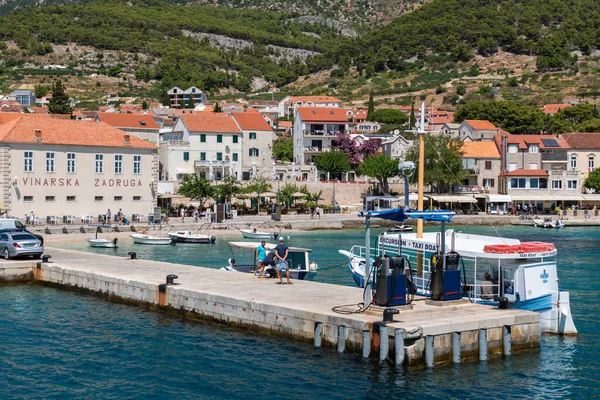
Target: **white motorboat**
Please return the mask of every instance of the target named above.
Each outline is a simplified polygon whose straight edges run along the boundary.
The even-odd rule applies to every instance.
[[[413,225],[403,224],[401,225],[396,225],[393,227],[388,229],[387,232],[387,233],[391,233],[408,232],[413,230]]]
[[[188,243],[209,244],[213,244],[216,240],[215,236],[201,234],[190,231],[178,231],[174,232],[168,233],[168,235],[174,242]]]
[[[85,238],[88,243],[90,247],[103,248],[114,248],[118,247],[117,244],[118,240],[116,237],[111,240],[102,238]]]
[[[275,239],[279,236],[279,232],[267,232],[259,231],[255,229],[249,230],[251,229],[239,229],[242,234],[244,238],[253,239],[261,239],[268,240]]]
[[[173,243],[173,239],[170,237],[159,237],[146,234],[138,233],[134,233],[129,235],[133,240],[133,242],[137,244],[158,245],[169,245]]]
[[[229,259],[229,263],[226,267],[222,267],[221,270],[233,271],[251,273],[255,273],[257,266],[257,261],[256,250],[261,242],[229,242],[233,257]],[[307,280],[313,280],[317,273],[318,267],[317,263],[309,260],[309,254],[313,251],[310,249],[293,247],[289,247],[287,261],[290,272],[290,279]],[[265,275],[272,278],[278,276],[274,266],[265,266]],[[275,249],[276,244],[268,243],[264,246],[268,252]]]
[[[533,220],[534,226],[544,228],[553,229],[557,229],[564,228],[564,224],[561,219],[557,218],[558,219],[554,220],[550,217],[546,217],[548,218],[539,219],[535,219]]]

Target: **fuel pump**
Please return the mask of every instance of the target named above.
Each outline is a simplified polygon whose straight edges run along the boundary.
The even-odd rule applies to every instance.
[[[462,293],[461,286],[460,255],[454,249],[454,235],[452,239],[451,251],[445,254],[443,252],[445,245],[445,231],[442,229],[441,238],[441,245],[438,235],[438,251],[431,256],[430,263],[431,268],[430,285],[431,300],[441,301],[456,300],[461,298]]]
[[[376,283],[376,290],[375,301],[378,306],[392,306],[407,305],[407,300],[406,296],[407,288],[407,280],[404,271],[408,261],[405,256],[397,256],[392,258],[387,256],[383,256],[379,258],[381,267],[377,270]]]

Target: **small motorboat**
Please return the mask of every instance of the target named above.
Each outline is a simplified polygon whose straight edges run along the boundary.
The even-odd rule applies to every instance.
[[[413,230],[413,225],[403,224],[401,225],[396,225],[393,227],[388,229],[387,232],[388,233],[395,233],[408,232]]]
[[[118,240],[116,237],[111,240],[102,238],[85,238],[88,243],[90,247],[103,248],[114,248],[118,247],[117,244]]]
[[[238,261],[233,257],[228,260],[228,265],[220,269],[223,270],[250,273],[256,273],[257,266],[256,261],[256,249],[262,243],[258,242],[228,242],[233,255],[238,258]],[[307,280],[313,280],[317,273],[318,267],[317,262],[309,260],[309,254],[313,251],[310,249],[293,247],[289,247],[287,261],[290,273],[290,279]],[[265,269],[265,276],[272,278],[277,276],[276,268],[268,265]],[[268,252],[275,249],[276,244],[268,243],[264,246]]]
[[[217,241],[215,236],[201,234],[190,231],[178,231],[173,233],[174,232],[167,234],[173,241],[183,243],[213,244]]]
[[[251,229],[239,229],[242,234],[244,238],[253,239],[261,239],[268,240],[275,239],[279,236],[279,232],[267,232],[259,231],[255,229],[249,230]]]
[[[540,219],[535,219],[533,220],[534,226],[544,228],[553,229],[557,229],[564,228],[564,224],[561,219],[558,219],[554,220],[550,217],[546,217],[548,218]]]
[[[169,245],[173,243],[173,239],[170,237],[159,237],[141,233],[134,233],[129,235],[133,240],[133,242],[137,244],[158,245]]]

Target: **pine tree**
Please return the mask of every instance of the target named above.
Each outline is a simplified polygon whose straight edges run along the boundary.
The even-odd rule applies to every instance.
[[[147,102],[144,98],[142,105],[142,109],[147,110],[149,107]]]
[[[193,97],[190,95],[188,102],[188,108],[190,109],[194,109],[195,107],[195,103]]]
[[[371,90],[370,93],[369,97],[368,104],[367,121],[374,121],[374,113],[375,109],[374,107],[373,90]]]
[[[70,106],[70,100],[61,81],[57,80],[52,87],[52,97],[49,102],[48,108],[49,114],[71,114],[72,110]]]
[[[213,112],[218,113],[222,112],[222,108],[219,102],[214,103]]]
[[[411,129],[415,127],[415,116],[414,103],[412,103],[411,106],[411,111],[410,115],[409,126]]]

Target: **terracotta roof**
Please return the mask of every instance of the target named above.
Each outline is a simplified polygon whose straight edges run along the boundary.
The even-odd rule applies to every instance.
[[[571,104],[546,104],[541,108],[543,112],[548,113],[555,113],[565,108],[568,108],[572,106]]]
[[[29,114],[29,115],[21,113],[16,113],[6,112],[4,113],[0,113],[0,125],[5,124],[14,120],[22,117],[25,116],[37,118],[51,118],[51,114]]]
[[[486,120],[465,120],[464,122],[466,123],[474,129],[479,130],[496,130],[497,128],[490,122]]]
[[[190,132],[227,133],[241,133],[240,129],[234,120],[232,116],[222,113],[204,112],[193,114],[184,114],[180,117]]]
[[[264,119],[260,113],[233,112],[232,115],[237,122],[239,126],[242,130],[268,131],[272,131],[272,129]]]
[[[292,128],[293,126],[291,121],[278,121],[278,127],[281,128]]]
[[[158,149],[153,144],[132,135],[128,135],[121,131],[105,123],[80,121],[64,119],[46,118],[42,119],[28,116],[24,116],[0,126],[0,141],[8,143],[27,143],[36,144],[36,130],[40,130],[41,140],[41,145],[46,144],[90,146],[107,147]],[[124,140],[125,135],[129,136],[130,145],[126,146]]]
[[[46,114],[48,111],[48,107],[46,106],[36,106],[34,107],[28,107],[29,110],[34,113],[39,114]]]
[[[154,129],[159,129],[159,126],[153,118],[149,115],[118,113],[98,113],[98,117],[101,121],[118,128]]]
[[[344,123],[348,120],[344,108],[336,107],[299,107],[298,111],[302,120],[306,122],[335,122]]]
[[[520,150],[528,149],[530,144],[537,144],[540,149],[567,149],[571,147],[564,137],[559,137],[552,135],[532,135],[510,134],[501,130],[501,133],[494,136],[494,139],[498,146],[501,147],[502,136],[506,135],[508,144],[517,144]],[[541,140],[548,141],[552,141],[556,143],[556,146],[552,145],[548,146]]]
[[[464,142],[462,148],[463,154],[462,158],[487,158],[500,159],[500,154],[497,147],[495,142],[489,141],[478,141],[476,142]]]
[[[521,169],[517,169],[517,170],[507,172],[504,176],[524,177],[528,176],[537,177],[547,177],[549,173],[545,170],[538,169],[532,170]]]
[[[448,112],[444,114],[446,115],[439,115],[435,116],[430,119],[430,124],[435,125],[442,125],[447,123],[451,123],[454,119],[454,115],[452,112]]]
[[[600,133],[568,133],[561,135],[573,149],[600,149]]]
[[[305,103],[309,101],[315,104],[324,103],[333,103],[331,102],[341,103],[341,100],[338,99],[330,96],[290,96],[290,103],[294,104],[299,101],[303,103]]]

